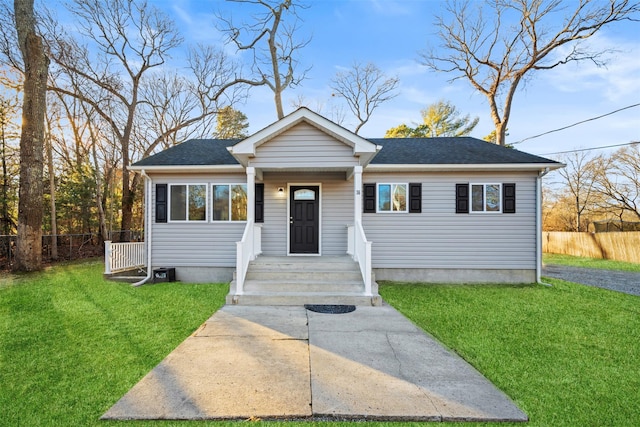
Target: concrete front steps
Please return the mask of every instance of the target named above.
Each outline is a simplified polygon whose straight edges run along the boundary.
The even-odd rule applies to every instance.
[[[243,294],[237,295],[235,277],[231,284],[229,293],[226,298],[227,304],[244,305],[293,305],[298,306],[306,304],[331,304],[369,306],[378,306],[382,303],[375,280],[372,284],[372,295],[366,296],[362,276],[358,264],[350,257],[277,257],[261,256],[250,263],[245,281]]]
[[[145,278],[147,273],[141,269],[133,269],[111,274],[103,274],[103,277],[107,280],[116,282],[131,283],[135,283]]]

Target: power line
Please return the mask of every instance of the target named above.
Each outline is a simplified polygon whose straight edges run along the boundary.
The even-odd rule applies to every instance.
[[[603,146],[588,148],[580,149],[576,149],[558,152],[539,154],[539,156],[545,156],[561,154],[580,152],[596,150],[601,149],[617,147],[626,146],[632,145],[640,143],[640,141],[633,141],[628,143],[618,144]]]
[[[592,121],[615,114],[622,111],[632,108],[640,106],[640,102],[636,104],[630,105],[616,110],[599,116],[580,121],[573,124],[556,129],[545,132],[540,134],[529,137],[523,139],[513,143],[509,143],[509,145],[514,145],[519,144],[528,140],[534,139],[548,134],[564,130],[582,124]]]

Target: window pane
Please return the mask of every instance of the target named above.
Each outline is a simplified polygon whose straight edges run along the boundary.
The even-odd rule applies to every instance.
[[[481,212],[484,211],[484,185],[472,185],[472,211],[477,211]]]
[[[189,185],[189,221],[202,221],[206,220],[206,185]]]
[[[402,184],[393,185],[393,211],[397,211],[404,212],[406,211],[406,185]]]
[[[296,190],[294,193],[294,200],[315,200],[315,191],[307,189],[299,189],[301,190]]]
[[[213,211],[212,216],[213,220],[218,220],[225,221],[229,220],[229,185],[213,185]]]
[[[172,185],[170,194],[171,198],[171,206],[170,219],[178,221],[179,220],[186,220],[186,185]]]
[[[232,185],[231,188],[231,204],[232,208],[231,213],[232,217],[230,218],[234,221],[242,221],[247,219],[247,185]]]
[[[378,211],[390,211],[390,204],[391,198],[390,200],[391,186],[388,184],[380,184],[378,187]]]
[[[500,210],[500,187],[498,184],[486,185],[486,211],[496,212]]]

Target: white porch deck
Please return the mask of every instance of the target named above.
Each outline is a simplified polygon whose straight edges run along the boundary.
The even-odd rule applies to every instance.
[[[313,256],[260,256],[249,263],[242,292],[238,292],[235,280],[231,282],[230,291],[227,297],[227,304],[246,305],[293,305],[316,304],[344,304],[374,306],[381,306],[381,299],[378,294],[377,284],[373,280],[371,294],[367,293],[359,265],[352,257],[346,255],[333,257]]]

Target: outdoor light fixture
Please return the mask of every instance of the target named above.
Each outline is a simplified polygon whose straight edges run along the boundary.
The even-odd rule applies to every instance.
[[[284,195],[284,189],[283,187],[279,187],[278,190],[278,194],[280,195]]]

